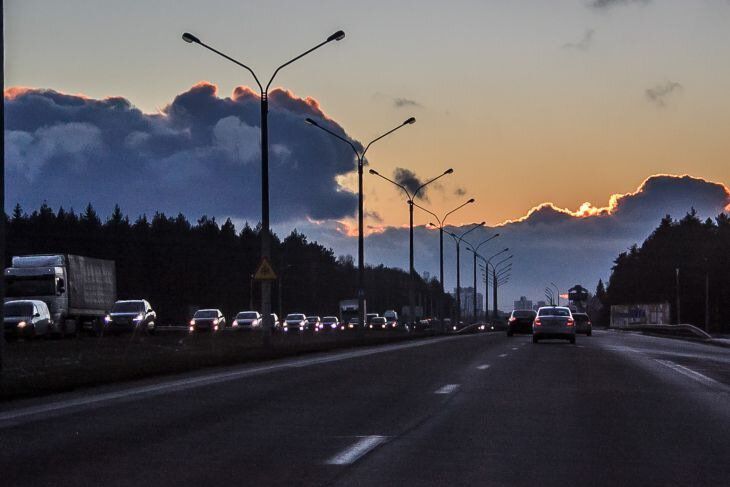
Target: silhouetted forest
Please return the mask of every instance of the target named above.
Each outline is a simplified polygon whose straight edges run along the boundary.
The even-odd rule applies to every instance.
[[[229,219],[221,225],[205,215],[192,225],[182,213],[172,218],[158,212],[150,219],[143,215],[133,222],[117,207],[104,222],[90,204],[81,215],[61,208],[56,212],[45,204],[28,215],[17,205],[10,217],[6,215],[7,243],[5,266],[9,266],[12,255],[51,253],[70,253],[116,261],[118,299],[146,298],[158,312],[160,323],[185,322],[196,308],[211,307],[220,308],[227,317],[248,308],[251,299],[255,310],[260,308],[260,285],[250,280],[259,262],[260,250],[259,228],[246,225],[238,233]],[[295,230],[284,239],[273,236],[272,261],[280,279],[272,288],[274,311],[278,313],[301,312],[321,315],[338,314],[338,301],[356,297],[357,272],[352,256],[335,256],[333,251],[315,242],[309,242],[306,236]],[[400,310],[407,302],[408,272],[382,266],[366,268],[365,281],[368,310],[381,313],[387,309]],[[418,277],[417,296],[428,314],[438,302],[439,288],[437,280],[426,282]]]
[[[730,217],[723,213],[714,219],[700,220],[694,209],[679,221],[675,221],[669,215],[662,219],[659,225],[640,247],[635,245],[619,255],[615,262],[604,299],[605,304],[624,304],[669,302],[672,307],[672,320],[676,323],[676,269],[679,269],[679,285],[681,321],[701,327],[705,325],[705,281],[709,278],[709,322],[711,331],[730,331]]]

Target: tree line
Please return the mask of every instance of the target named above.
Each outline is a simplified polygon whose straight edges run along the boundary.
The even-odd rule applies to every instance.
[[[710,331],[730,331],[730,217],[723,212],[714,219],[700,220],[694,208],[679,220],[674,220],[668,215],[663,218],[657,227],[641,246],[635,245],[618,255],[612,268],[612,272],[606,289],[600,281],[595,294],[604,306],[600,320],[608,322],[608,308],[613,304],[670,303],[673,323],[678,321],[676,301],[679,292],[680,321],[704,328],[707,314]],[[677,285],[677,272],[679,276],[679,285]],[[709,309],[706,314],[706,303]]]
[[[110,216],[103,221],[90,203],[80,215],[61,207],[56,211],[45,204],[28,215],[18,204],[6,219],[7,239],[5,266],[9,266],[11,257],[15,255],[67,253],[112,260],[116,262],[118,299],[148,299],[156,310],[161,323],[179,323],[187,321],[196,308],[221,308],[227,317],[239,311],[260,308],[260,285],[252,279],[260,260],[260,224],[252,228],[247,222],[238,233],[229,218],[220,226],[214,217],[202,216],[193,224],[182,214],[173,217],[157,212],[150,218],[143,214],[133,221],[116,206]],[[294,230],[283,239],[272,235],[272,264],[279,279],[272,285],[272,308],[277,313],[301,312],[321,315],[338,315],[339,300],[356,298],[357,270],[352,256],[335,256],[334,251],[308,239],[304,234]],[[366,266],[364,278],[368,310],[381,313],[387,309],[400,310],[407,301],[409,274],[403,270],[380,266]],[[440,286],[434,278],[427,282],[417,276],[417,298],[428,314],[439,308]]]

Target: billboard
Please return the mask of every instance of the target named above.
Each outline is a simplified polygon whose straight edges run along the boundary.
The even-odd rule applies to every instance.
[[[671,312],[669,303],[656,303],[652,304],[611,305],[610,322],[610,326],[617,328],[628,327],[633,325],[648,324],[670,324],[671,317],[670,312]]]

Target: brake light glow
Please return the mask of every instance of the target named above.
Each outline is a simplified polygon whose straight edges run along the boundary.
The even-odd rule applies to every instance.
[[[534,325],[537,326],[541,326],[542,324],[540,318],[536,318],[534,322]]]
[[[570,317],[567,321],[566,325],[570,327],[570,326],[574,326],[574,320],[571,318]]]
[[[517,321],[515,320],[517,319],[513,316],[511,316],[508,321],[511,322]]]

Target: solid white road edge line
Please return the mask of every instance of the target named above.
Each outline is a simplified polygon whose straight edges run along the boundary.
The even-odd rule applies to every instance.
[[[376,435],[365,436],[349,447],[327,461],[326,464],[335,465],[344,465],[351,464],[381,444],[386,441],[387,437]]]
[[[436,394],[449,394],[453,392],[461,386],[458,384],[447,384],[433,392]]]
[[[704,375],[691,369],[675,363],[668,360],[654,359],[659,363],[683,375],[706,385],[715,386],[720,385],[720,383],[711,378]]]
[[[77,398],[53,401],[48,403],[0,412],[0,428],[11,426],[30,420],[37,416],[52,413],[56,415],[63,413],[71,413],[80,408],[92,406],[99,406],[109,402],[147,397],[196,388],[204,386],[263,374],[285,369],[297,368],[340,361],[349,359],[429,345],[444,341],[467,338],[469,334],[449,337],[437,338],[414,342],[376,347],[371,347],[361,350],[345,352],[337,352],[323,357],[288,359],[267,366],[249,367],[242,370],[214,373],[183,379],[171,380],[146,386],[134,387],[107,393],[99,393]]]

